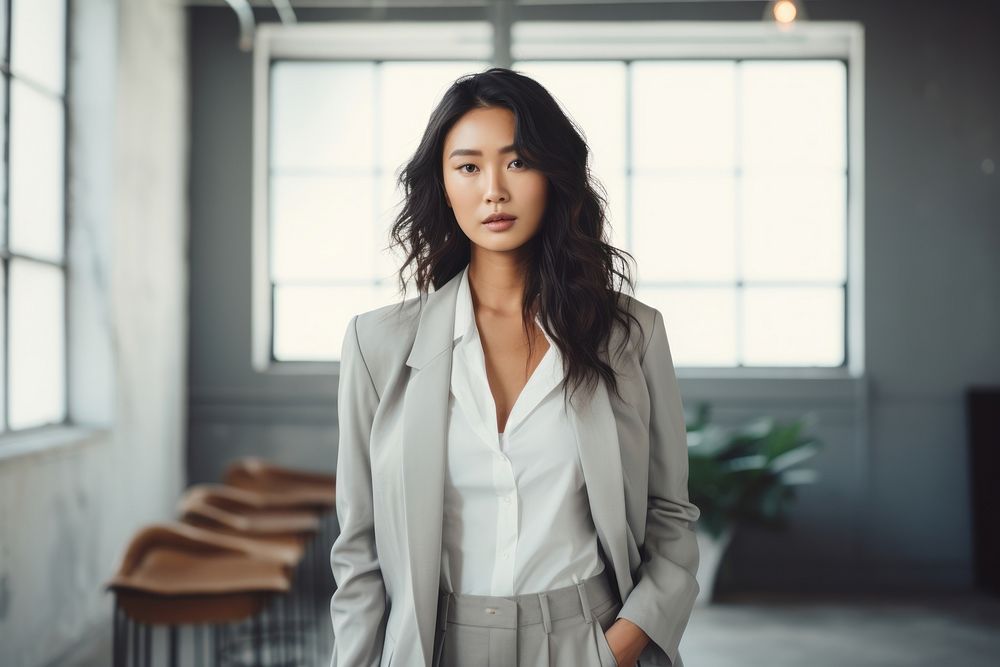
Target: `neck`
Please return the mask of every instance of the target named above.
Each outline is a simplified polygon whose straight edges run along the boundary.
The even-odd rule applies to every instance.
[[[523,294],[525,282],[524,262],[513,253],[481,252],[473,252],[470,261],[468,278],[473,301],[477,312],[487,312],[495,316],[520,316],[523,306]]]

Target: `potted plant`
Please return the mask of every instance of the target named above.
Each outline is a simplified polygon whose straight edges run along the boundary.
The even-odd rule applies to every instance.
[[[729,428],[710,423],[710,406],[703,402],[698,405],[695,418],[687,423],[689,454],[689,496],[702,512],[696,526],[700,553],[697,577],[701,588],[697,603],[704,604],[713,600],[716,576],[735,528],[740,523],[749,523],[780,530],[787,526],[787,509],[795,498],[797,486],[814,483],[819,478],[816,470],[799,467],[803,462],[813,457],[823,445],[822,441],[805,433],[806,428],[813,425],[816,415],[810,414],[789,423],[782,423],[769,416],[760,417],[740,427]]]

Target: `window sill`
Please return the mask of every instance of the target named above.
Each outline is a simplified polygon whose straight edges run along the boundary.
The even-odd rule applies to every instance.
[[[257,373],[263,375],[318,375],[323,376],[338,375],[340,367],[340,361],[284,361],[273,360],[254,368]]]
[[[61,452],[83,446],[92,442],[109,439],[111,431],[106,428],[71,425],[55,425],[11,433],[0,436],[0,465],[7,461],[20,458]]]
[[[677,370],[678,381],[686,400],[693,399],[754,404],[781,402],[792,404],[808,403],[856,405],[860,401],[864,401],[867,394],[869,381],[866,375],[852,375],[846,368],[757,368],[735,369],[683,368]]]
[[[701,379],[744,380],[786,380],[790,379],[855,381],[863,379],[863,375],[853,373],[844,367],[753,367],[731,368],[699,367],[676,367],[677,378]]]

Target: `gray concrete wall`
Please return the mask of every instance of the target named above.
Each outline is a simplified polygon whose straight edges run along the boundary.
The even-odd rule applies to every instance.
[[[956,2],[944,12],[938,2],[820,1],[807,3],[812,20],[860,21],[866,29],[864,281],[866,378],[855,381],[791,380],[711,380],[681,377],[685,401],[712,400],[719,420],[728,423],[767,413],[787,419],[814,411],[827,448],[815,462],[822,481],[801,493],[789,534],[743,531],[733,542],[730,565],[719,583],[725,588],[850,589],[960,587],[970,584],[970,536],[963,389],[971,383],[1000,383],[1000,358],[994,348],[1000,337],[1000,177],[990,165],[1000,161],[997,119],[1000,16],[995,2]],[[336,378],[332,375],[257,374],[251,370],[251,171],[251,55],[236,51],[236,20],[226,8],[192,9],[192,258],[189,473],[192,481],[216,479],[229,457],[249,452],[332,471],[336,456]],[[572,19],[761,20],[758,3],[694,2],[572,8]],[[298,10],[298,20],[451,18],[464,20],[484,16],[482,11]],[[514,15],[528,20],[565,17],[554,7],[520,7]],[[273,12],[257,10],[261,20],[276,20]]]
[[[186,414],[187,297],[187,73],[186,24],[180,7],[155,0],[75,0],[70,3],[72,40],[69,58],[69,151],[70,373],[71,415],[82,428],[0,445],[0,663],[6,667],[71,664],[82,641],[111,622],[111,597],[102,590],[131,536],[141,525],[171,517],[182,484]]]
[[[189,476],[191,482],[217,481],[232,457],[254,452],[288,464],[332,471],[334,467],[330,452],[336,441],[335,414],[336,376],[259,374],[251,367],[251,183],[252,143],[251,54],[238,50],[238,23],[229,8],[190,8],[192,114],[191,119],[191,270]]]

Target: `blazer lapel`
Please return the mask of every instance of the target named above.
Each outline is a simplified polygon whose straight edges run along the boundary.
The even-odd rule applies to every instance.
[[[576,396],[572,402],[575,409],[569,412],[576,432],[581,464],[593,519],[600,543],[613,568],[621,600],[625,600],[633,585],[629,562],[626,536],[628,531],[622,463],[617,424],[604,378],[599,378],[596,388],[588,403]]]
[[[422,309],[413,346],[406,363],[412,370],[404,395],[403,418],[402,479],[410,584],[418,635],[425,665],[432,661],[440,579],[444,485],[455,308],[460,276],[459,272],[440,288],[428,294]],[[632,588],[626,539],[625,493],[616,421],[605,384],[602,378],[588,400],[585,390],[573,398],[572,422],[576,432],[580,458],[594,522],[602,549],[611,562],[623,600]]]
[[[418,635],[424,664],[431,664],[436,623],[442,543],[444,482],[451,372],[455,304],[461,272],[439,289],[429,293],[422,309],[413,346],[406,362],[412,369],[404,396],[403,423],[402,475],[408,561],[410,569],[410,582]]]

